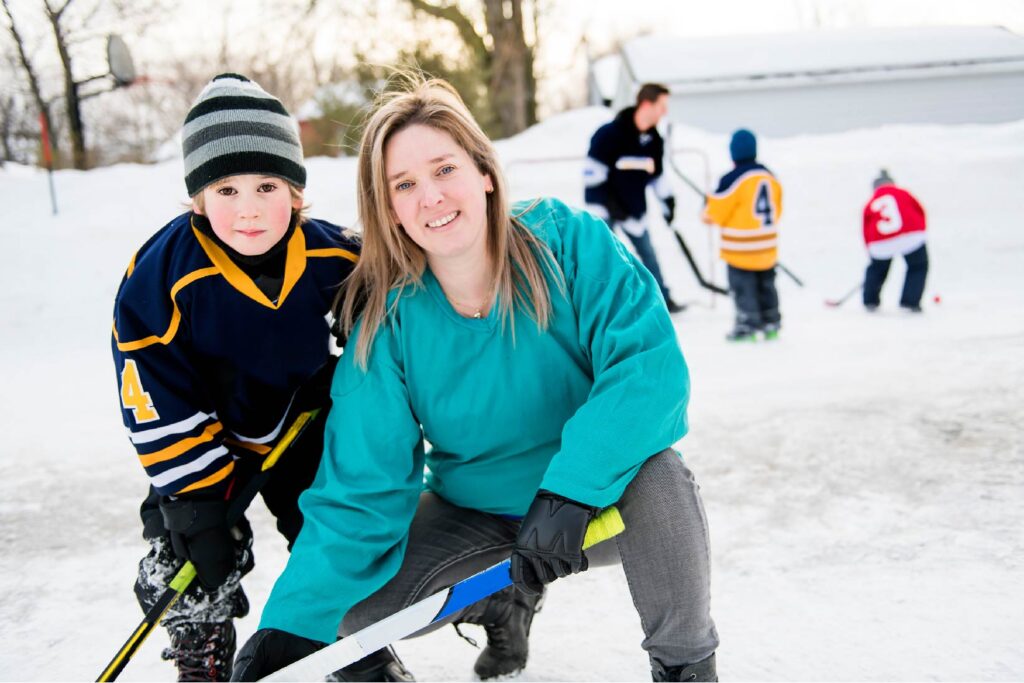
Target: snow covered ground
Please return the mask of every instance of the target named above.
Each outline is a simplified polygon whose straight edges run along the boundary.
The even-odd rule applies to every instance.
[[[702,486],[713,536],[713,609],[722,639],[718,663],[723,680],[1024,680],[1024,236],[1023,232],[1024,122],[992,126],[900,127],[761,141],[761,158],[780,175],[786,194],[781,259],[807,283],[803,289],[779,275],[785,328],[778,343],[732,346],[722,341],[733,316],[730,303],[701,292],[667,229],[656,225],[653,236],[675,296],[694,304],[674,320],[692,372],[691,433],[678,444]],[[120,424],[109,346],[111,301],[132,251],[180,209],[184,194],[179,162],[55,174],[61,214],[50,216],[46,174],[20,167],[0,168],[0,320],[3,438],[0,454],[0,680],[93,680],[141,618],[131,590],[137,558],[145,551],[135,513],[147,483]],[[620,570],[612,567],[558,582],[535,623],[524,681],[649,679],[639,626]],[[837,310],[822,305],[858,283],[866,259],[859,238],[859,213],[881,164],[920,197],[929,212],[931,267],[924,315],[909,317],[895,308],[903,267],[895,265],[878,315],[868,315],[854,299]],[[581,204],[580,161],[531,163],[537,157],[583,156],[590,132],[609,115],[598,108],[558,116],[500,145],[517,197],[548,193]],[[400,653],[419,680],[468,680],[476,652],[449,629],[400,645]],[[353,161],[310,159],[313,213],[344,223],[354,219]],[[257,568],[246,582],[254,613],[239,623],[240,641],[254,631],[263,602],[287,555],[267,513],[255,506]],[[707,229],[696,220],[698,200],[679,182],[680,224],[707,274],[724,279],[708,252]],[[173,680],[172,667],[158,659],[166,640],[162,628],[146,643],[122,676],[126,680]],[[677,129],[675,145],[706,150],[715,177],[729,169],[725,137]],[[704,178],[698,155],[678,156],[689,173]]]

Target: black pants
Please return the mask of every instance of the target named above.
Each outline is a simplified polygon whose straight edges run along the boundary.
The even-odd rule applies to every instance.
[[[775,268],[761,271],[744,270],[728,265],[728,281],[736,309],[736,332],[747,334],[769,326],[777,329],[781,322],[778,296],[775,284]]]
[[[922,246],[907,254],[903,255],[907,268],[900,303],[904,307],[919,307],[923,293],[929,264],[926,246]],[[888,274],[892,259],[872,259],[866,270],[863,291],[863,303],[867,306],[878,306],[880,302],[880,293]]]
[[[269,511],[275,516],[277,529],[286,539],[290,550],[302,526],[302,516],[298,504],[298,496],[312,484],[322,455],[324,426],[328,411],[325,407],[313,422],[309,424],[298,439],[283,453],[260,492]],[[248,613],[248,604],[239,580],[254,567],[251,527],[244,517],[236,527],[236,569],[216,591],[207,591],[195,580],[162,620],[165,625],[193,622],[219,622]],[[160,495],[151,486],[139,512],[143,522],[143,535],[150,543],[150,550],[140,563],[134,591],[142,609],[147,612],[163,592],[181,564],[181,560],[174,556],[159,508]],[[259,472],[263,458],[254,454],[243,454],[235,463],[233,492],[241,491],[249,480]]]

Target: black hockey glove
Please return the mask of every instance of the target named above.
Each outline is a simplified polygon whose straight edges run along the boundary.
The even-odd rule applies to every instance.
[[[622,222],[629,218],[629,214],[621,204],[616,199],[609,198],[604,206],[608,212],[610,221],[616,223]]]
[[[674,220],[676,204],[674,196],[670,196],[663,200],[664,208],[664,212],[663,214],[666,222],[670,227]]]
[[[325,647],[325,643],[308,639],[277,629],[258,629],[243,646],[237,655],[231,681],[256,681],[293,663]]]
[[[539,595],[543,590],[543,585],[565,576],[585,571],[588,567],[588,561],[582,550],[588,524],[597,512],[596,508],[562,497],[549,491],[541,490],[534,499],[523,521],[512,553],[510,575],[517,589],[528,595]]]
[[[297,390],[293,404],[293,408],[299,412],[303,412],[317,408],[322,408],[330,405],[330,391],[335,369],[340,356],[329,355],[325,363]]]
[[[197,577],[205,589],[214,590],[222,584],[236,567],[236,544],[226,521],[227,503],[223,501],[161,498],[160,505],[165,527],[168,531],[174,553],[181,559],[191,561],[196,569]]]

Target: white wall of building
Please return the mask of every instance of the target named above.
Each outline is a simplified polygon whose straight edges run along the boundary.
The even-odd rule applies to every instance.
[[[624,46],[614,105],[615,109],[631,104],[641,82],[662,82],[673,91],[669,119],[714,132],[729,132],[742,125],[764,134],[777,136],[831,132],[898,123],[990,123],[1024,119],[1024,38],[999,28],[945,28],[937,29],[884,29],[692,39],[655,36],[636,39]]]

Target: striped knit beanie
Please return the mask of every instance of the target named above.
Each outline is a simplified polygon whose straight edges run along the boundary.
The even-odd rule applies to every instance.
[[[215,76],[203,89],[186,118],[182,133],[182,142],[185,171],[185,182],[189,196],[193,197],[209,184],[231,175],[251,173],[279,177],[300,188],[305,187],[306,175],[297,125],[280,102],[246,77],[231,72]]]

